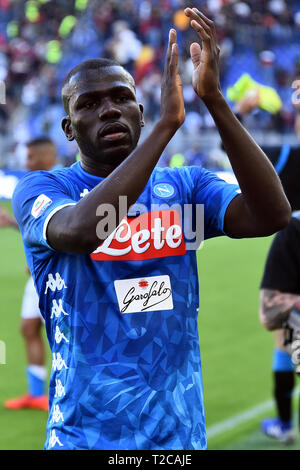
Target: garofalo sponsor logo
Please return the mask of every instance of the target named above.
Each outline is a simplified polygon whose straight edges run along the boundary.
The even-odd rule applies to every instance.
[[[120,224],[116,227],[117,214],[115,208],[109,204],[100,205],[97,210],[97,215],[101,217],[96,229],[98,238],[105,240],[91,255],[92,260],[133,260],[148,259],[160,257],[183,255],[188,250],[196,250],[204,239],[204,205],[200,204],[194,205],[186,203],[183,207],[178,204],[169,205],[165,203],[161,205],[152,204],[150,210],[142,204],[136,204],[129,209],[127,216],[123,218]],[[119,213],[126,214],[126,197],[121,196],[120,199],[124,198],[119,205]]]
[[[126,313],[141,312],[159,310],[173,310],[173,305],[172,290],[169,275],[162,275],[160,276],[155,276],[140,278],[121,280],[114,281],[114,285],[121,314],[122,313]]]

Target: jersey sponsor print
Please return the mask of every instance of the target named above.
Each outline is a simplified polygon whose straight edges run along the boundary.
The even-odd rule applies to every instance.
[[[174,211],[152,211],[133,218],[126,217],[105,241],[91,254],[92,260],[141,260],[155,258],[181,255],[186,253],[185,245],[180,218],[178,212]]]

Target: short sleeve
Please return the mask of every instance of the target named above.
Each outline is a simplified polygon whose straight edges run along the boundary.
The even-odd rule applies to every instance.
[[[193,204],[204,204],[204,235],[206,239],[222,235],[226,235],[224,231],[224,219],[227,208],[231,201],[241,192],[239,186],[235,184],[231,184],[225,181],[212,172],[199,167],[189,167],[190,176],[191,176],[193,184],[192,200]]]
[[[268,254],[260,287],[264,289],[270,289],[288,293],[299,294],[300,290],[300,221],[293,216],[288,226],[284,229],[277,233],[273,241]]]
[[[54,251],[49,245],[46,239],[46,230],[47,224],[54,213],[66,206],[76,204],[64,183],[56,176],[49,172],[41,171],[37,171],[22,178],[15,189],[12,200],[12,205],[14,214],[19,225],[25,247],[27,246],[38,251],[49,250]]]

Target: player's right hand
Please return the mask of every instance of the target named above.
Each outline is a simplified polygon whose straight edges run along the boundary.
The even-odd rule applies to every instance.
[[[161,119],[165,120],[167,125],[177,130],[183,123],[185,118],[185,114],[183,92],[181,78],[178,71],[178,46],[176,42],[176,31],[172,28],[169,32],[169,39],[166,60],[162,79],[161,96]]]

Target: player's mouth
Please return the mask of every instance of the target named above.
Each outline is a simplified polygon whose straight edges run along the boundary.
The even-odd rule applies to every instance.
[[[127,137],[129,132],[128,128],[124,124],[118,123],[109,123],[111,124],[106,124],[101,130],[99,133],[100,138],[110,142],[121,140]]]

